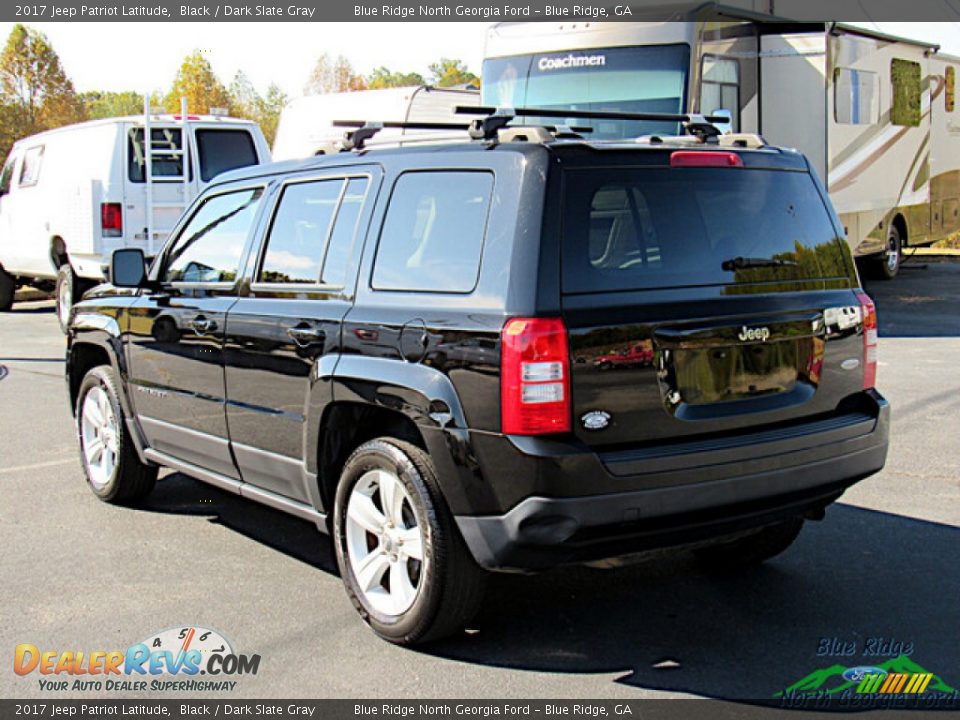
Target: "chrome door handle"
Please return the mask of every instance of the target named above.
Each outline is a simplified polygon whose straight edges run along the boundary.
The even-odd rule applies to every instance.
[[[325,339],[325,331],[317,327],[298,326],[287,329],[287,333],[299,347],[306,347],[313,344],[322,343]]]
[[[200,316],[190,321],[188,324],[197,334],[202,335],[215,331],[218,326],[216,321]]]

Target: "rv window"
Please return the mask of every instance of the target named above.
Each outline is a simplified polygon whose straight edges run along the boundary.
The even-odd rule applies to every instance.
[[[874,124],[879,121],[879,76],[875,73],[866,71],[842,68],[837,68],[834,73],[834,118],[837,123],[844,124],[865,125]]]
[[[196,132],[197,149],[200,162],[200,175],[203,182],[208,182],[221,173],[234,169],[257,164],[258,160],[253,141],[249,132],[244,130],[199,129]]]
[[[258,282],[318,284],[320,277],[321,266],[333,219],[344,185],[343,178],[322,181],[292,184],[284,188],[269,231],[265,254],[258,277]]]
[[[352,178],[348,183],[339,208],[333,230],[329,240],[323,265],[322,280],[325,284],[342,286],[346,284],[347,270],[352,256],[360,214],[369,182],[368,178]]]
[[[891,112],[891,123],[895,125],[916,127],[920,125],[921,113],[921,90],[922,80],[920,63],[899,59],[892,59],[891,64],[891,80],[893,91],[893,96]]]
[[[952,66],[947,66],[945,74],[945,111],[951,113],[955,111],[956,69]]]
[[[493,174],[486,172],[447,172],[411,172],[401,175],[394,187],[382,229],[374,265],[372,285],[375,289],[462,293],[469,293],[475,288],[479,273],[481,253],[493,185]]]
[[[182,181],[183,170],[182,137],[181,129],[176,128],[151,128],[152,148],[153,155],[151,169],[153,179],[159,181]],[[127,143],[128,163],[128,177],[131,183],[145,183],[145,163],[144,132],[143,128],[135,128],[130,130]],[[192,168],[190,174],[192,180]]]
[[[732,128],[735,133],[739,130],[740,112],[739,89],[739,67],[736,60],[707,55],[702,59],[700,113],[709,114],[720,109],[725,109],[731,111],[732,121]]]
[[[164,282],[207,283],[233,282],[236,278],[240,260],[263,190],[259,188],[215,195],[203,201],[177,239],[166,257],[163,278]]]
[[[43,154],[44,150],[44,146],[35,146],[26,150],[21,168],[18,184],[21,187],[26,187],[34,185],[38,182]]]

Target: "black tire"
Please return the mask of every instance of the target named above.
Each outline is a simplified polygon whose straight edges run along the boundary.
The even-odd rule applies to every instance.
[[[0,312],[4,312],[10,310],[13,304],[17,285],[15,278],[0,267]]]
[[[694,551],[696,558],[705,569],[713,573],[725,573],[755,566],[782,553],[794,542],[803,526],[803,518],[795,517],[781,523],[764,528],[758,532],[729,542],[725,542],[700,548]]]
[[[55,287],[56,315],[62,332],[66,333],[68,329],[71,309],[80,297],[80,283],[74,271],[68,262],[64,262],[59,268]]]
[[[99,366],[90,370],[83,379],[78,394],[76,409],[76,426],[84,475],[90,488],[102,501],[117,504],[132,504],[145,498],[154,489],[159,467],[144,464],[140,459],[132,440],[128,434],[113,372],[109,366]],[[84,424],[84,405],[88,395],[95,390],[103,391],[116,421],[116,450],[112,473],[103,481],[98,482],[87,457]]]
[[[340,573],[350,599],[361,616],[377,635],[398,645],[412,645],[442,638],[461,630],[482,605],[487,574],[475,564],[463,541],[439,490],[436,473],[429,456],[416,446],[393,438],[380,438],[365,443],[354,451],[345,464],[336,493],[333,529],[333,536]],[[415,598],[408,610],[395,615],[380,613],[368,600],[368,596],[360,587],[349,560],[345,518],[350,497],[358,482],[371,470],[387,470],[400,480],[410,502],[416,523],[421,528],[423,555]]]
[[[896,224],[890,224],[887,242],[887,250],[881,255],[876,258],[874,264],[875,274],[879,279],[892,280],[897,276],[902,263],[903,253],[903,243],[900,231]]]

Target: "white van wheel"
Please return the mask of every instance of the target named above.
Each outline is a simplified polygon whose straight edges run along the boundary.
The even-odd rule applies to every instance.
[[[55,292],[57,317],[61,329],[65,334],[68,330],[72,308],[77,299],[78,280],[75,273],[69,263],[65,263],[59,268]]]

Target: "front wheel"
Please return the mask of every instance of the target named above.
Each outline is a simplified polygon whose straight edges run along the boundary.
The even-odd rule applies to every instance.
[[[363,443],[350,457],[344,467],[336,493],[333,534],[338,564],[346,590],[359,614],[378,635],[391,642],[407,645],[429,641],[454,633],[469,621],[482,604],[485,576],[470,555],[440,494],[432,461],[419,447],[396,439],[382,438]]]
[[[0,312],[8,311],[12,307],[14,300],[16,288],[16,282],[15,278],[0,267]]]
[[[100,366],[88,371],[81,384],[76,405],[76,423],[83,467],[89,487],[103,501],[113,503],[133,503],[145,497],[153,490],[159,469],[141,462],[127,430],[112,369],[108,366]]]

